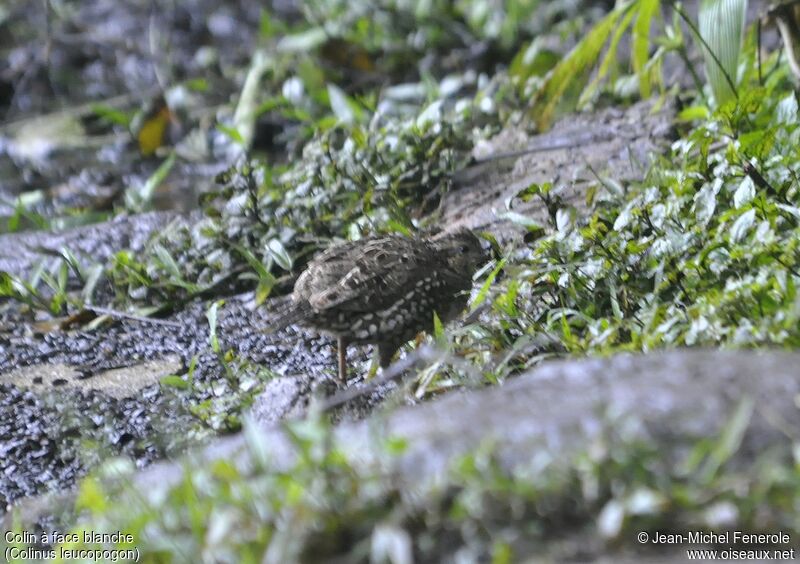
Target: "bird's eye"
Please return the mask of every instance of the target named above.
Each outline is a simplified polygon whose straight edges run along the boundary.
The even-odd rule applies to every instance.
[[[459,252],[462,254],[464,254],[468,252],[468,247],[465,245],[463,245],[459,247]]]

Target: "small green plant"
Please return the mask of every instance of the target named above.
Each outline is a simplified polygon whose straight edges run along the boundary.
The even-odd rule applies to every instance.
[[[688,129],[668,154],[659,159],[642,182],[625,185],[622,190],[600,185],[582,219],[548,193],[535,188],[520,193],[520,197],[538,197],[548,209],[554,208],[550,233],[521,255],[511,255],[504,269],[510,275],[491,286],[494,340],[504,348],[545,336],[551,352],[562,350],[577,354],[653,349],[681,345],[759,346],[768,344],[795,347],[800,341],[797,322],[796,285],[800,282],[796,239],[799,224],[797,166],[798,104],[784,68],[768,77],[763,87],[746,82],[737,102],[725,103],[715,112],[703,106],[703,120]],[[510,365],[525,366],[542,351],[519,345],[520,357]],[[751,65],[743,70],[748,80],[756,80]],[[685,120],[697,114],[695,107],[684,110]]]
[[[75,256],[67,249],[61,249],[60,254],[54,258],[42,259],[34,266],[27,280],[23,279],[0,270],[0,297],[12,298],[25,304],[32,309],[42,309],[55,316],[66,314],[67,305],[81,306],[80,297],[71,293],[69,274],[73,273],[78,283],[84,283],[83,297],[91,297],[98,275],[95,267],[85,270]]]

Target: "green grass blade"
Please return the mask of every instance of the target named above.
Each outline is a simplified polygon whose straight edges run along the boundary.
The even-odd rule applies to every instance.
[[[533,109],[537,125],[541,129],[546,129],[552,120],[554,113],[563,94],[575,79],[585,77],[586,73],[597,61],[604,45],[622,17],[634,6],[637,2],[628,2],[612,11],[594,27],[590,30],[586,37],[549,73],[542,88],[537,95]]]
[[[639,79],[640,94],[642,98],[648,98],[651,93],[651,84],[650,73],[646,72],[646,67],[649,57],[650,37],[650,33],[652,22],[659,13],[660,9],[660,0],[641,0],[638,7],[637,18],[632,31],[632,66]]]
[[[718,105],[722,104],[731,99],[737,97],[736,86],[738,64],[742,46],[747,0],[702,0],[699,11],[699,32],[704,42],[702,49],[705,63],[706,76]]]

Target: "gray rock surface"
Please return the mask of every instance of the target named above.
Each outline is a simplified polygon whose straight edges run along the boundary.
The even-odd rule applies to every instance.
[[[588,112],[570,116],[559,121],[548,132],[530,137],[520,128],[509,127],[473,151],[477,164],[455,174],[456,188],[445,196],[442,205],[444,223],[450,226],[463,226],[492,232],[499,240],[519,237],[524,231],[523,227],[509,220],[508,211],[526,216],[546,228],[549,222],[548,211],[540,198],[535,197],[525,202],[515,196],[533,184],[552,183],[551,195],[579,210],[585,208],[588,187],[599,179],[611,179],[621,185],[642,178],[650,163],[650,155],[667,147],[673,136],[674,108],[669,101],[657,109],[651,101],[644,101],[626,109],[611,108],[592,113]]]
[[[340,424],[333,432],[332,445],[345,454],[354,468],[369,475],[379,461],[382,474],[389,475],[409,503],[425,504],[426,492],[445,482],[449,468],[464,455],[489,445],[504,469],[526,477],[536,466],[570,464],[573,455],[607,447],[610,440],[644,441],[663,454],[663,464],[679,464],[700,440],[719,437],[735,416],[745,414],[741,441],[729,463],[748,467],[759,453],[766,452],[789,459],[800,428],[800,411],[796,403],[800,388],[800,353],[679,350],[648,355],[621,355],[610,358],[549,362],[498,387],[452,394],[422,405],[375,413],[364,421]],[[614,547],[578,528],[539,544],[520,547],[523,553],[535,553],[549,561],[585,561],[588,554],[611,561],[682,561],[686,559],[685,546],[662,546],[639,555],[641,548],[632,541]],[[133,476],[134,488],[160,497],[169,486],[178,483],[186,469],[220,460],[232,462],[245,471],[254,466],[253,452],[244,433],[233,437],[215,440],[183,461],[157,463]],[[276,469],[289,469],[295,458],[294,446],[280,424],[257,425],[249,430],[261,439],[256,442]],[[24,523],[70,508],[73,497],[60,495],[34,499],[22,505],[20,514]],[[389,437],[406,439],[406,452],[387,462],[383,440]]]
[[[288,376],[276,378],[267,383],[264,390],[255,401],[251,408],[251,413],[254,419],[264,424],[273,423],[303,414],[305,410],[305,404],[302,400],[307,393],[309,384],[305,378]]]
[[[736,456],[739,461],[749,461],[753,455],[777,446],[789,453],[800,428],[800,412],[794,400],[800,393],[800,354],[776,352],[741,352],[681,350],[647,355],[621,355],[610,358],[549,362],[498,387],[454,394],[417,406],[400,408],[388,413],[377,413],[365,421],[342,424],[334,432],[336,444],[357,465],[375,462],[381,437],[407,438],[409,447],[398,461],[399,477],[416,486],[440,479],[455,459],[490,442],[504,465],[510,469],[528,465],[539,452],[563,460],[603,439],[609,431],[624,435],[626,440],[641,439],[659,447],[667,462],[680,460],[697,439],[718,436],[738,409],[751,413]],[[237,458],[241,464],[249,464],[243,436],[219,440],[204,451],[205,458]],[[159,487],[173,482],[181,475],[181,465],[173,463],[156,464],[137,478],[143,487]],[[293,448],[281,428],[267,425],[263,431],[277,465],[290,464]]]
[[[103,262],[118,251],[125,249],[141,251],[153,232],[163,228],[181,215],[173,212],[151,212],[132,216],[120,216],[111,221],[93,225],[71,229],[58,233],[42,231],[13,233],[0,235],[0,270],[23,277],[41,260],[58,254],[61,248],[69,249],[78,259],[87,262]]]
[[[664,467],[684,461],[699,440],[719,438],[734,418],[744,415],[741,440],[729,463],[748,468],[759,453],[768,452],[789,461],[800,427],[800,411],[796,403],[800,388],[800,353],[678,350],[650,355],[622,355],[609,358],[549,362],[498,387],[452,394],[426,404],[373,414],[368,420],[336,426],[331,446],[343,452],[356,470],[371,475],[378,463],[382,474],[390,477],[408,503],[425,505],[428,495],[445,482],[449,470],[462,456],[489,445],[504,469],[523,477],[545,464],[559,468],[571,462],[574,455],[605,449],[611,440],[644,441],[662,454]],[[608,544],[578,525],[576,530],[564,530],[544,543],[531,544],[522,538],[518,554],[535,554],[544,561],[584,561],[631,562],[685,562],[687,546],[642,547],[629,538],[618,544]],[[215,459],[232,462],[245,471],[254,466],[253,449],[245,435],[217,440],[189,457],[190,462],[158,463],[133,477],[134,488],[161,497],[165,489],[178,482],[187,468],[210,465]],[[292,442],[279,424],[251,428],[275,469],[288,470],[296,457]],[[384,438],[405,438],[406,452],[387,462]],[[47,503],[28,505],[27,517],[70,503],[50,498]]]
[[[112,397],[120,399],[133,397],[147,387],[158,383],[161,378],[177,372],[181,369],[180,359],[174,356],[167,356],[160,359],[148,361],[120,368],[101,371],[87,378],[72,367],[62,364],[41,364],[18,368],[2,375],[2,382],[12,384],[22,389],[45,392],[58,388],[64,393],[74,393],[76,389],[100,391]]]

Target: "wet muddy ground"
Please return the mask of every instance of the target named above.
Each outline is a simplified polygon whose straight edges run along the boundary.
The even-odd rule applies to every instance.
[[[111,455],[128,455],[141,467],[215,433],[237,430],[240,416],[252,400],[252,394],[277,375],[303,375],[303,388],[298,390],[294,401],[309,401],[311,390],[321,382],[333,385],[334,342],[290,329],[277,334],[264,333],[269,321],[262,310],[250,310],[247,297],[231,298],[220,311],[217,332],[222,351],[232,351],[239,361],[253,364],[238,370],[236,380],[227,380],[224,360],[210,348],[205,303],[195,303],[161,323],[120,320],[97,332],[70,331],[49,333],[38,337],[24,336],[27,329],[23,323],[1,337],[0,371],[3,375],[0,426],[3,434],[0,491],[5,506],[21,497],[71,485],[93,462]],[[378,398],[351,405],[336,417],[360,418]],[[172,375],[183,376],[189,390],[176,390],[160,383],[162,378]],[[352,350],[349,359],[357,367],[368,363],[363,351]],[[217,400],[227,402],[200,413],[190,407]]]

